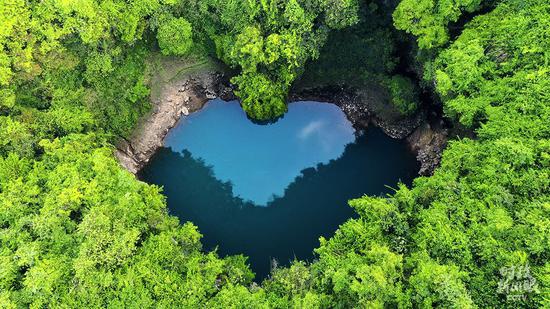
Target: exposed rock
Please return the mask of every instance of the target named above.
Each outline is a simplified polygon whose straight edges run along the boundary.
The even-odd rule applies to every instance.
[[[395,139],[401,139],[405,138],[411,134],[415,129],[419,127],[422,122],[425,121],[425,115],[421,112],[409,117],[404,118],[397,120],[389,120],[375,116],[371,117],[371,122],[378,127],[380,127],[385,133],[387,135]]]
[[[432,125],[428,124],[426,112],[422,110],[411,116],[402,116],[374,87],[370,89],[351,89],[343,87],[329,87],[306,89],[292,95],[292,100],[312,100],[335,103],[343,110],[347,117],[357,129],[366,129],[370,123],[380,128],[389,136],[396,139],[406,139],[410,149],[414,152],[421,166],[419,175],[430,175],[440,163],[442,152],[447,142],[448,131],[443,123]]]
[[[158,99],[152,101],[153,107],[150,113],[142,119],[129,139],[121,138],[117,145],[115,155],[123,167],[135,174],[149,161],[158,148],[162,147],[166,135],[177,123],[182,115],[187,115],[200,109],[208,100],[216,97],[231,98],[231,90],[225,86],[223,74],[215,72],[202,72],[187,76],[185,80],[169,83],[164,86]]]
[[[369,111],[368,105],[361,103],[359,98],[354,91],[343,87],[332,86],[330,87],[302,89],[298,92],[294,92],[290,94],[290,101],[314,101],[332,103],[340,107],[352,124],[358,129],[367,128],[371,118],[371,111]]]
[[[358,129],[364,129],[371,123],[380,128],[389,136],[396,139],[403,139],[410,135],[425,119],[425,113],[421,111],[410,117],[406,117],[400,114],[389,104],[384,102],[385,100],[382,95],[373,90],[360,90],[343,87],[322,87],[302,90],[298,93],[291,94],[291,100],[310,100],[333,103],[340,107],[354,126]]]
[[[419,173],[421,175],[431,175],[440,164],[442,153],[448,141],[448,131],[444,126],[442,122],[430,125],[430,124],[426,122],[416,129],[407,139],[410,149],[416,154],[417,158],[421,165]]]

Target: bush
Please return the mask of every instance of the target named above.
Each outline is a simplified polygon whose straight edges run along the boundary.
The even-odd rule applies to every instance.
[[[157,34],[157,38],[162,54],[167,55],[172,55],[183,56],[188,54],[193,44],[192,37],[192,26],[188,21],[182,18],[170,18],[165,22],[160,24]]]
[[[414,113],[417,109],[419,100],[418,99],[418,91],[416,87],[412,81],[408,78],[400,75],[395,75],[391,77],[387,83],[387,87],[391,97],[391,103],[404,115],[410,115]]]

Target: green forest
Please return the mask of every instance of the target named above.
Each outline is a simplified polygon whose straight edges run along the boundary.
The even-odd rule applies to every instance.
[[[203,308],[541,308],[550,307],[550,2],[541,0],[68,0],[0,0],[0,308]],[[390,197],[358,197],[348,203],[359,215],[343,223],[332,238],[321,238],[314,262],[294,261],[290,266],[275,268],[267,279],[257,283],[244,255],[223,257],[202,249],[200,229],[169,215],[161,188],[142,182],[121,167],[113,155],[116,139],[129,136],[139,119],[151,109],[148,63],[153,55],[218,59],[233,72],[231,82],[247,116],[261,121],[276,118],[287,112],[287,97],[297,80],[358,85],[372,80],[390,92],[392,102],[404,115],[416,111],[419,91],[430,93],[448,120],[472,135],[452,139],[443,153],[442,163],[432,176],[416,178],[412,186],[400,185]],[[348,49],[364,64],[346,67],[337,52]],[[399,73],[404,65],[415,77]]]

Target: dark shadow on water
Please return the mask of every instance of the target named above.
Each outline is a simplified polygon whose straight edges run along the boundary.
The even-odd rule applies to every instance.
[[[284,196],[275,198],[267,207],[258,207],[233,195],[231,184],[216,179],[211,168],[201,160],[193,157],[189,150],[178,154],[167,148],[161,148],[139,177],[145,181],[163,186],[170,213],[178,216],[182,222],[190,221],[196,224],[203,235],[204,249],[211,250],[217,247],[220,255],[241,254],[248,256],[253,271],[257,274],[256,281],[268,276],[271,258],[276,258],[280,264],[286,264],[294,258],[310,260],[314,257],[312,250],[319,246],[319,236],[330,237],[341,223],[356,215],[346,201],[366,194],[377,195],[389,193],[388,185],[395,187],[399,180],[409,185],[418,170],[416,162],[403,143],[390,139],[378,130],[368,130],[367,134],[358,138],[355,143],[347,145],[343,156],[326,164],[320,164],[314,168],[307,168],[286,188]],[[382,138],[384,147],[376,147]]]

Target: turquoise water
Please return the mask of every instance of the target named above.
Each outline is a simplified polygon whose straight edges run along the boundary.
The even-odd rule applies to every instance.
[[[201,111],[182,118],[176,127],[169,132],[164,145],[142,171],[140,177],[145,181],[163,186],[170,212],[180,218],[182,222],[190,221],[196,224],[204,236],[203,242],[207,250],[216,249],[222,255],[243,253],[248,256],[252,268],[260,279],[269,273],[272,258],[284,265],[294,258],[312,260],[312,250],[319,245],[318,236],[329,237],[346,219],[356,216],[346,201],[366,194],[377,195],[391,192],[388,186],[395,187],[399,181],[410,183],[418,169],[415,158],[407,150],[403,142],[391,139],[374,127],[363,134],[357,134],[341,110],[333,104],[310,102],[291,103],[287,114],[276,122],[269,124],[255,124],[248,119],[237,102],[212,100]]]

